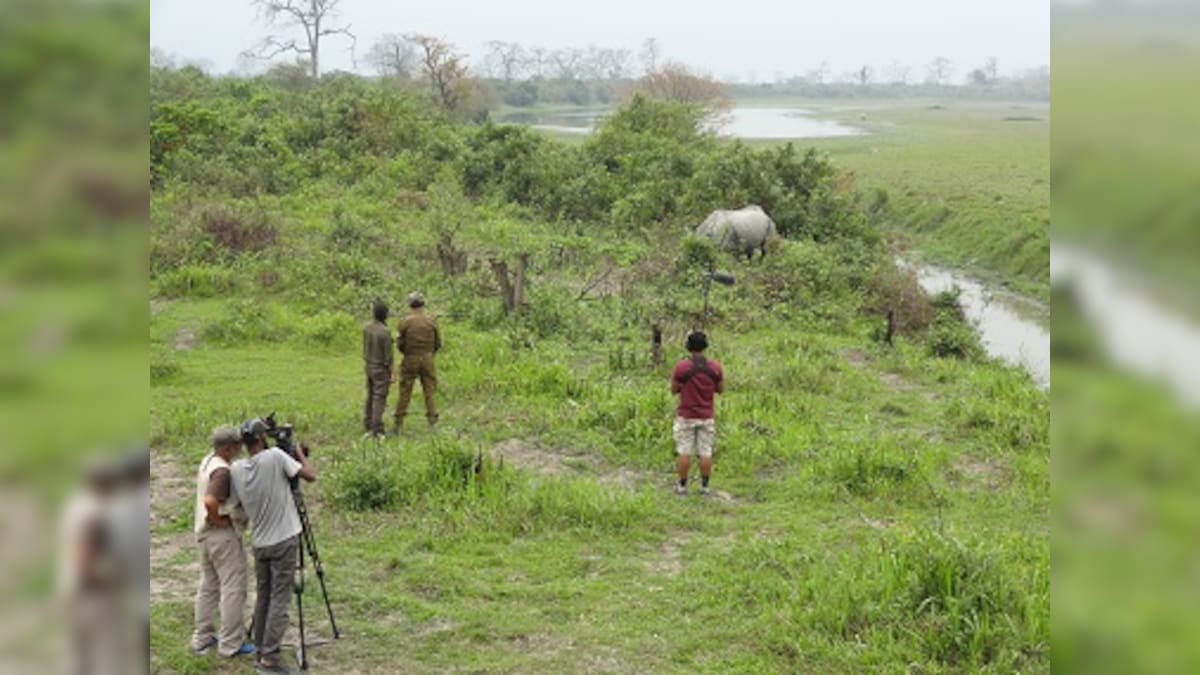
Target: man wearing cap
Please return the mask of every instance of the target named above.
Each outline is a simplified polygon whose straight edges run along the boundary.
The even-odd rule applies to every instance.
[[[437,381],[435,373],[434,356],[441,348],[441,340],[436,318],[426,313],[424,296],[419,292],[413,292],[407,297],[411,312],[399,323],[396,340],[397,349],[404,355],[400,366],[400,387],[398,404],[395,413],[395,428],[398,433],[401,429],[408,409],[415,380],[420,378],[424,399],[427,419],[431,428],[435,428],[438,417],[434,399]]]
[[[302,527],[291,491],[291,479],[298,476],[309,482],[315,481],[318,475],[308,461],[302,445],[296,442],[296,460],[277,447],[267,447],[267,426],[261,419],[253,418],[242,425],[241,438],[250,456],[231,465],[232,492],[241,502],[252,523],[251,536],[256,567],[256,603],[253,622],[254,638],[259,650],[259,669],[268,672],[288,672],[279,655],[286,628]]]
[[[200,579],[194,605],[195,624],[191,644],[194,652],[203,653],[215,646],[221,656],[230,656],[254,653],[255,646],[242,640],[244,630],[243,615],[247,594],[248,569],[242,534],[246,526],[246,516],[231,488],[230,464],[240,451],[240,434],[233,426],[223,425],[213,431],[211,439],[213,449],[200,463],[196,477],[196,497],[194,511],[194,531],[200,554]],[[215,617],[219,606],[221,625],[219,635],[215,633]]]
[[[393,346],[387,323],[389,308],[380,300],[376,300],[373,305],[373,320],[363,328],[363,356],[366,380],[366,396],[363,419],[364,429],[368,434],[383,435],[384,431],[383,416],[391,384],[396,381],[393,365]]]
[[[709,491],[709,483],[713,460],[712,456],[715,433],[714,410],[714,395],[723,392],[723,370],[720,362],[705,357],[704,352],[708,346],[706,335],[697,330],[688,336],[686,345],[691,357],[679,361],[674,368],[671,381],[671,391],[681,397],[673,427],[673,433],[677,448],[678,483],[675,493],[686,496],[691,456],[695,454],[699,456],[702,486],[699,493],[707,495]]]

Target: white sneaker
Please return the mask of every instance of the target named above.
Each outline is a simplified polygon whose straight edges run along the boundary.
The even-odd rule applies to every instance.
[[[682,485],[676,484],[675,489],[675,494],[679,495],[684,496],[688,494],[688,490],[686,486]]]
[[[710,489],[706,486],[702,486],[699,491],[701,496],[706,496],[710,494]]]

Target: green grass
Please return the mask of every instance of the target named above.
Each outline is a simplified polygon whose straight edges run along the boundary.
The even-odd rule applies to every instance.
[[[869,197],[874,190],[886,190],[887,204],[881,220],[906,244],[928,259],[974,270],[1046,302],[1048,298],[1049,266],[1049,148],[1050,106],[1028,102],[1006,104],[950,102],[942,109],[931,109],[937,101],[905,102],[795,103],[819,111],[821,117],[838,120],[868,130],[864,136],[811,140],[811,144],[829,154],[836,164],[854,173],[856,183]]]
[[[1048,400],[1018,371],[993,364],[929,358],[923,345],[902,341],[893,352],[871,346],[865,326],[837,335],[765,320],[752,331],[713,326],[713,355],[727,364],[728,391],[718,404],[719,436],[714,486],[732,499],[679,499],[670,493],[672,406],[663,369],[615,361],[603,345],[548,339],[516,348],[493,329],[446,321],[446,351],[439,362],[443,428],[435,438],[422,430],[378,446],[357,444],[362,387],[358,355],[275,334],[229,344],[201,337],[194,349],[172,350],[170,342],[183,327],[203,337],[238,305],[219,300],[181,300],[162,303],[150,323],[151,342],[173,365],[170,376],[153,384],[151,410],[153,447],[188,476],[213,425],[275,410],[313,444],[321,480],[307,492],[343,640],[312,650],[313,666],[326,671],[651,671],[837,672],[915,668],[932,672],[1046,670],[1048,666]],[[191,589],[183,588],[154,607],[153,653],[156,664],[182,673],[221,670],[213,660],[187,652]],[[589,467],[550,475],[490,458],[478,477],[469,467],[476,454],[512,437],[573,457]],[[353,498],[365,475],[384,476],[395,489],[373,509]],[[312,583],[305,603],[319,634],[328,632]],[[867,364],[850,363],[846,349],[866,350]],[[167,523],[154,535],[188,537]],[[187,561],[178,555],[162,563],[171,569]]]

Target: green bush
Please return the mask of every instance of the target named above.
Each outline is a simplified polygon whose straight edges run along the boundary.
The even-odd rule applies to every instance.
[[[227,303],[222,317],[205,325],[202,332],[205,339],[224,344],[235,344],[250,341],[281,342],[291,335],[298,320],[273,303],[266,303],[251,299],[242,299]]]
[[[361,339],[360,326],[353,318],[341,312],[322,311],[301,321],[299,336],[303,341],[311,345],[326,347],[336,347],[343,351],[352,350]]]
[[[950,357],[966,360],[972,360],[980,358],[984,352],[979,336],[971,325],[957,318],[950,313],[942,312],[937,317],[932,326],[928,337],[929,351],[933,356],[945,358]]]
[[[182,372],[182,368],[178,361],[164,349],[155,349],[151,351],[150,366],[150,381],[151,385],[160,385],[171,381],[175,378]]]
[[[334,471],[331,482],[334,501],[343,507],[355,511],[384,510],[396,504],[400,496],[400,477],[396,467],[393,463],[376,459],[360,462],[347,462]]]

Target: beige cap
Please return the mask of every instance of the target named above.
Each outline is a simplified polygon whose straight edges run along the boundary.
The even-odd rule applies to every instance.
[[[424,304],[425,300],[424,295],[418,291],[414,291],[408,295],[407,301],[410,306],[417,304]]]

